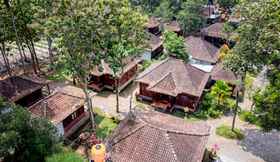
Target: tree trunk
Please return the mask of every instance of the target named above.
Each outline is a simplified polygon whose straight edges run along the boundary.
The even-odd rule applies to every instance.
[[[17,30],[15,22],[15,17],[13,14],[12,19],[12,21],[13,29],[15,33],[16,39],[16,44],[19,51],[19,52],[21,59],[22,64],[24,73],[25,73],[26,69],[25,70],[25,65],[22,52],[21,48],[21,44],[19,40],[18,33],[17,35]]]
[[[6,67],[9,75],[11,77],[12,76],[11,71],[11,70],[8,58],[7,59],[5,44],[4,42],[0,43],[2,44],[2,47],[0,47],[2,56]]]
[[[119,113],[119,79],[120,78],[116,77],[115,85],[116,93],[116,112]]]
[[[54,65],[54,58],[52,48],[52,41],[51,37],[48,36],[47,38],[48,46],[48,50],[49,54],[50,64],[51,66]]]
[[[30,54],[32,62],[32,66],[35,74],[38,74],[36,66],[35,58],[34,57],[33,52],[29,44],[28,40],[26,40],[26,44],[30,52]]]
[[[22,49],[24,60],[27,61],[29,60],[27,59],[24,47],[22,45]]]
[[[238,105],[239,95],[239,89],[237,89],[236,99],[236,103],[234,111],[234,114],[232,124],[232,131],[234,131],[236,118],[238,109]]]
[[[35,59],[37,68],[40,73],[41,71],[40,66],[37,55],[35,48],[34,43],[32,39],[30,39],[32,50],[34,54]]]
[[[93,131],[94,131],[96,127],[95,126],[95,120],[94,120],[95,118],[92,105],[92,100],[89,95],[87,88],[87,83],[86,79],[84,79],[85,83],[84,81],[83,90],[86,97],[86,101],[88,109],[90,113],[91,124],[92,126]]]

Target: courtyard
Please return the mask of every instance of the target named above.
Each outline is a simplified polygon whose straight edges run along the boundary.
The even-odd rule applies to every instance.
[[[217,119],[209,119],[205,121],[191,121],[187,120],[186,122],[205,122],[211,126],[211,134],[208,143],[207,147],[210,148],[216,144],[219,146],[218,156],[219,155],[223,162],[278,162],[280,158],[280,132],[273,131],[271,132],[264,132],[254,125],[244,122],[237,118],[236,127],[241,129],[245,134],[245,138],[240,141],[227,139],[216,135],[215,131],[217,127],[223,124],[227,125],[231,125],[232,119],[232,114],[230,114]],[[93,103],[94,107],[98,107],[104,112],[112,116],[124,117],[128,113],[130,109],[130,102],[133,109],[135,107],[141,109],[151,109],[150,105],[136,101],[135,96],[136,91],[137,93],[138,86],[136,83],[132,83],[120,93],[120,112],[118,115],[116,112],[116,96],[113,92],[109,91],[104,91],[97,94],[93,96]],[[133,97],[131,102],[131,96]]]

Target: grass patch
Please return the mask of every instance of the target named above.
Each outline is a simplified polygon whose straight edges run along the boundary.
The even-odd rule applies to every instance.
[[[62,152],[54,154],[51,156],[46,158],[46,162],[83,162],[86,160],[83,157],[71,150],[63,150]]]
[[[251,123],[252,124],[258,125],[258,119],[257,117],[253,112],[249,111],[241,111],[239,114],[239,116],[240,120]]]
[[[119,122],[119,119],[115,117],[112,117],[105,113],[99,108],[94,108],[94,112],[96,113],[95,119],[96,127],[96,136],[101,139],[104,139],[112,133],[112,132],[117,126]]]
[[[243,132],[239,129],[235,128],[234,131],[232,131],[230,126],[222,125],[216,128],[216,134],[223,137],[230,139],[236,139],[241,140],[245,137],[244,136]]]
[[[171,114],[173,115],[180,118],[185,118],[186,117],[185,112],[184,112],[180,110],[176,110]]]

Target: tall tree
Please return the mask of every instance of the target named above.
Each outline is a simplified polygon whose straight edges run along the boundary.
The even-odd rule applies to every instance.
[[[40,118],[36,118],[32,117],[30,113],[24,108],[11,104],[7,103],[0,99],[0,155],[3,161],[4,162],[18,161],[19,162],[33,162],[44,161],[44,157],[53,153],[56,149],[56,145],[59,141],[56,135],[56,129],[51,123],[44,119]]]
[[[280,46],[279,34],[280,30],[280,24],[279,13],[280,5],[277,0],[259,0],[255,1],[244,1],[239,5],[242,19],[240,25],[237,30],[239,37],[235,47],[233,48],[232,55],[228,55],[228,56],[225,62],[231,70],[238,72],[242,72],[241,78],[244,78],[246,72],[251,71],[261,70],[264,66],[268,66],[269,71],[273,70],[275,75],[280,73],[279,69],[280,61],[280,54],[279,50]],[[268,102],[266,103],[272,105],[279,103],[274,100],[274,102]],[[267,90],[271,89],[270,86],[274,87],[274,83],[270,81],[270,85]],[[258,99],[265,101],[265,93],[264,97]],[[269,117],[272,118],[277,117],[274,115]],[[264,109],[264,111],[269,111],[269,109]],[[275,87],[277,90],[277,85]]]
[[[184,2],[182,6],[182,9],[178,12],[177,17],[177,19],[183,31],[184,35],[191,34],[192,32],[196,32],[200,30],[204,25],[206,23],[206,19],[202,16],[201,11],[205,4],[204,2],[206,2],[203,0],[189,0],[185,2]]]
[[[99,65],[102,49],[98,48],[100,47],[98,43],[100,42],[98,35],[99,30],[97,27],[98,19],[99,15],[96,11],[96,0],[74,0],[70,1],[61,1],[61,10],[64,10],[64,17],[58,21],[59,27],[57,33],[59,39],[58,44],[59,48],[58,55],[59,53],[59,58],[57,62],[58,67],[63,69],[69,75],[75,78],[78,83],[82,88],[86,97],[86,101],[90,114],[92,127],[95,128],[94,119],[94,114],[92,105],[92,101],[87,88],[88,83],[88,79],[89,73],[95,65]]]
[[[179,36],[175,33],[174,32],[170,32],[166,31],[165,33],[164,31],[164,47],[166,51],[166,55],[170,56],[174,56],[174,54],[176,58],[184,60],[186,62],[188,62],[189,58],[189,56],[187,52],[186,51],[187,46],[186,48],[185,42],[183,37]]]
[[[103,46],[106,53],[105,61],[109,63],[113,71],[116,81],[115,85],[116,95],[116,111],[119,112],[119,82],[120,76],[122,76],[124,72],[124,67],[127,63],[126,59],[131,58],[137,55],[139,51],[144,45],[145,32],[144,30],[145,22],[147,21],[146,17],[142,16],[139,10],[136,10],[132,8],[128,0],[124,0],[120,1],[116,0],[99,0],[96,4],[98,7],[97,13],[100,17],[98,18],[102,25],[101,28],[104,34],[103,39]]]
[[[19,18],[18,17],[17,6],[16,8],[13,2],[9,0],[4,0],[3,3],[4,4],[0,3],[2,5],[4,5],[0,8],[3,10],[3,9],[5,10],[8,17],[9,19],[10,17],[10,21],[7,21],[9,25],[10,23],[12,27],[12,31],[14,32],[15,39],[14,39],[16,43],[17,47],[18,50],[21,58],[21,62],[23,67],[24,72],[25,70],[25,64],[22,51],[22,40],[21,40],[19,35],[20,31],[20,27],[18,21]]]
[[[7,49],[6,46],[7,42],[11,40],[13,36],[12,28],[9,22],[10,22],[9,15],[8,16],[7,11],[4,5],[1,0],[0,5],[0,51],[5,65],[9,75],[11,76],[11,69],[8,57]]]

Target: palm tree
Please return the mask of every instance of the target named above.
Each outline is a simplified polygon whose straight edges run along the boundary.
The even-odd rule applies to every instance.
[[[216,99],[218,107],[219,106],[220,106],[224,105],[226,101],[231,95],[232,91],[231,91],[232,89],[228,84],[223,81],[218,80],[211,89],[211,90],[210,94]]]

